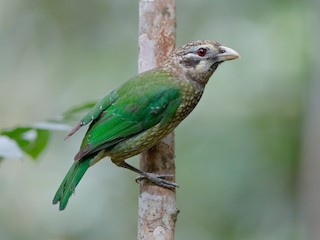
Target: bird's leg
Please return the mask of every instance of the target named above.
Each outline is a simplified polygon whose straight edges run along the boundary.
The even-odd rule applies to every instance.
[[[138,183],[143,180],[148,180],[159,186],[166,188],[173,189],[177,187],[179,187],[176,183],[170,182],[163,179],[167,177],[171,177],[174,175],[170,174],[157,174],[146,172],[143,173],[145,174],[139,176],[135,178],[135,181]]]
[[[147,179],[157,185],[166,188],[173,189],[180,186],[172,182],[167,181],[161,178],[164,178],[173,175],[167,174],[157,174],[145,172],[132,166],[128,164],[124,161],[114,161],[112,160],[117,166],[125,168],[142,175],[136,178],[136,182],[138,182],[144,179]]]

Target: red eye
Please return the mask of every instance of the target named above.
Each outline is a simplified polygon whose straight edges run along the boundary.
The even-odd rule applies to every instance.
[[[207,49],[201,48],[199,49],[198,49],[197,53],[200,57],[204,57],[206,55],[207,51]]]

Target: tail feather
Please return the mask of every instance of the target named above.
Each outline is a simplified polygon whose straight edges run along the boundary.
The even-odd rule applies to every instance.
[[[91,162],[92,158],[90,158],[83,160],[74,162],[67,174],[62,182],[55,195],[53,200],[53,204],[58,204],[56,203],[60,202],[59,206],[59,210],[64,210],[67,204],[70,197],[74,191],[76,187],[90,165],[90,160]]]

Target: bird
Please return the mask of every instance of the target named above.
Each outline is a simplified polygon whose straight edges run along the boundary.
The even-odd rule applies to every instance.
[[[206,84],[219,65],[226,61],[236,59],[241,56],[234,50],[224,46],[215,41],[207,40],[198,40],[184,45],[174,50],[165,61],[155,68],[144,72],[130,79],[118,88],[112,91],[99,101],[95,105],[68,134],[66,139],[70,137],[81,127],[90,124],[81,144],[79,152],[75,155],[73,164],[63,180],[54,197],[53,204],[59,203],[59,210],[64,210],[70,197],[87,169],[102,159],[108,156],[115,165],[136,172],[142,177],[162,187],[169,188],[177,188],[177,184],[167,181],[164,176],[145,172],[128,164],[125,160],[151,148],[177,127],[181,121],[185,119],[195,107],[203,94]]]

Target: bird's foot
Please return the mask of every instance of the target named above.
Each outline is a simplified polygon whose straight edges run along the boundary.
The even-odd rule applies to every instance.
[[[159,174],[149,173],[145,173],[145,175],[142,175],[136,178],[135,181],[138,183],[143,180],[148,180],[152,182],[157,185],[165,188],[174,189],[180,186],[176,185],[178,184],[162,179],[167,177],[171,177],[174,175],[170,174]]]

